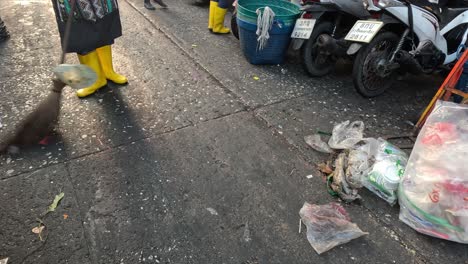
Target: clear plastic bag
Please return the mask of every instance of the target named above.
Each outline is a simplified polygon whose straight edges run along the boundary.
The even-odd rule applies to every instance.
[[[378,147],[373,150],[373,155],[374,162],[368,172],[366,177],[363,178],[363,185],[368,189],[392,205],[396,204],[398,199],[397,192],[400,183],[404,174],[404,171],[407,164],[408,158],[404,152],[385,140],[380,138],[376,140],[378,141],[371,144]]]
[[[418,137],[414,148],[412,152],[399,189],[400,219],[414,229],[428,235],[452,241],[468,244],[468,130],[466,124],[468,117],[468,107],[448,102],[438,102],[433,111],[428,118]]]
[[[323,153],[333,153],[333,150],[329,147],[327,143],[323,141],[322,140],[319,134],[313,134],[315,135],[311,135],[304,137],[305,142],[311,147],[316,150]]]
[[[351,148],[363,139],[364,125],[363,121],[356,121],[352,122],[351,124],[349,120],[336,125],[335,125],[333,129],[332,135],[329,141],[329,146],[334,149],[349,149]]]
[[[395,146],[383,139],[368,138],[360,142],[349,152],[348,165],[346,172],[346,178],[349,184],[354,188],[359,188],[363,186],[388,202],[389,204],[394,205],[397,200],[397,190],[403,174],[408,159],[406,154]]]
[[[363,185],[363,181],[369,172],[372,165],[375,161],[376,152],[378,148],[378,141],[373,138],[364,139],[364,140],[357,144],[354,148],[350,150],[348,157],[348,165],[346,171],[346,178],[349,184],[354,188],[361,188]]]
[[[367,234],[369,234],[362,231],[356,224],[352,223],[348,214],[344,208],[339,203],[331,203],[324,205],[314,205],[305,202],[299,213],[302,221],[307,226],[307,239],[317,253],[321,254],[331,249],[336,246],[343,244]]]

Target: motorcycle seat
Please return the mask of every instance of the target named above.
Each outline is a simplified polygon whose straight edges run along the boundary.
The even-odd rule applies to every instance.
[[[442,28],[452,21],[455,18],[459,15],[466,11],[468,11],[468,8],[443,8],[441,12],[436,14],[438,16],[440,23],[440,28]]]

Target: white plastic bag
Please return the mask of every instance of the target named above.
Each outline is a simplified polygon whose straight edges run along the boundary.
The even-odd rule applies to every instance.
[[[335,125],[333,129],[332,135],[329,141],[329,146],[334,149],[349,149],[359,142],[363,139],[364,125],[363,121],[356,121],[352,122],[351,124],[349,120],[336,125]]]
[[[468,129],[467,125],[468,115],[468,107],[448,102],[438,102],[433,111],[428,118],[418,137],[414,148],[412,152],[399,189],[400,219],[417,231],[431,236],[462,243],[468,244]]]
[[[336,246],[346,243],[352,240],[367,234],[369,234],[362,231],[356,224],[352,223],[348,214],[344,208],[338,203],[331,203],[324,205],[313,205],[305,202],[299,213],[302,221],[307,226],[307,239],[317,253],[321,254],[331,249]]]

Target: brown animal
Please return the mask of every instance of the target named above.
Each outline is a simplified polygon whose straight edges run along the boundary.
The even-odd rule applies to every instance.
[[[61,92],[65,86],[65,84],[59,80],[53,78],[53,87],[51,90],[49,95],[29,114],[25,118],[16,128],[12,134],[2,143],[0,143],[0,154],[7,151],[13,153],[18,152],[19,148],[22,147],[37,144],[51,133],[57,123],[60,111]]]

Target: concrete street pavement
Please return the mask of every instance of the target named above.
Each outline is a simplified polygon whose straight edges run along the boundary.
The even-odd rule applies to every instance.
[[[396,135],[411,131],[404,121],[413,119],[430,99],[441,79],[436,77],[411,77],[399,82],[385,95],[371,100],[362,98],[353,89],[347,63],[330,76],[318,79],[309,78],[302,69],[295,54],[291,54],[287,64],[279,66],[252,66],[243,58],[238,41],[232,36],[211,35],[206,28],[208,10],[188,0],[167,1],[169,10],[146,11],[141,0],[120,0],[120,5],[124,34],[114,45],[115,68],[129,78],[130,84],[124,87],[113,85],[86,99],[78,99],[70,88],[65,89],[57,140],[48,146],[29,149],[16,156],[0,156],[0,258],[9,257],[9,263],[243,263],[468,263],[467,246],[420,235],[398,220],[398,207],[393,208],[367,191],[362,189],[363,203],[345,205],[353,221],[370,234],[318,256],[312,249],[303,232],[298,234],[299,210],[304,202],[323,203],[332,201],[314,164],[326,157],[306,147],[302,137],[318,130],[330,131],[334,123],[346,120],[364,120],[368,136]],[[51,68],[57,63],[60,52],[58,34],[50,0],[3,0],[0,4],[0,14],[12,35],[10,40],[0,45],[0,139],[45,95],[50,86]],[[43,242],[30,230],[37,224],[36,219],[61,191],[66,195],[56,210],[45,218],[47,240]],[[71,53],[66,61],[78,63]]]

